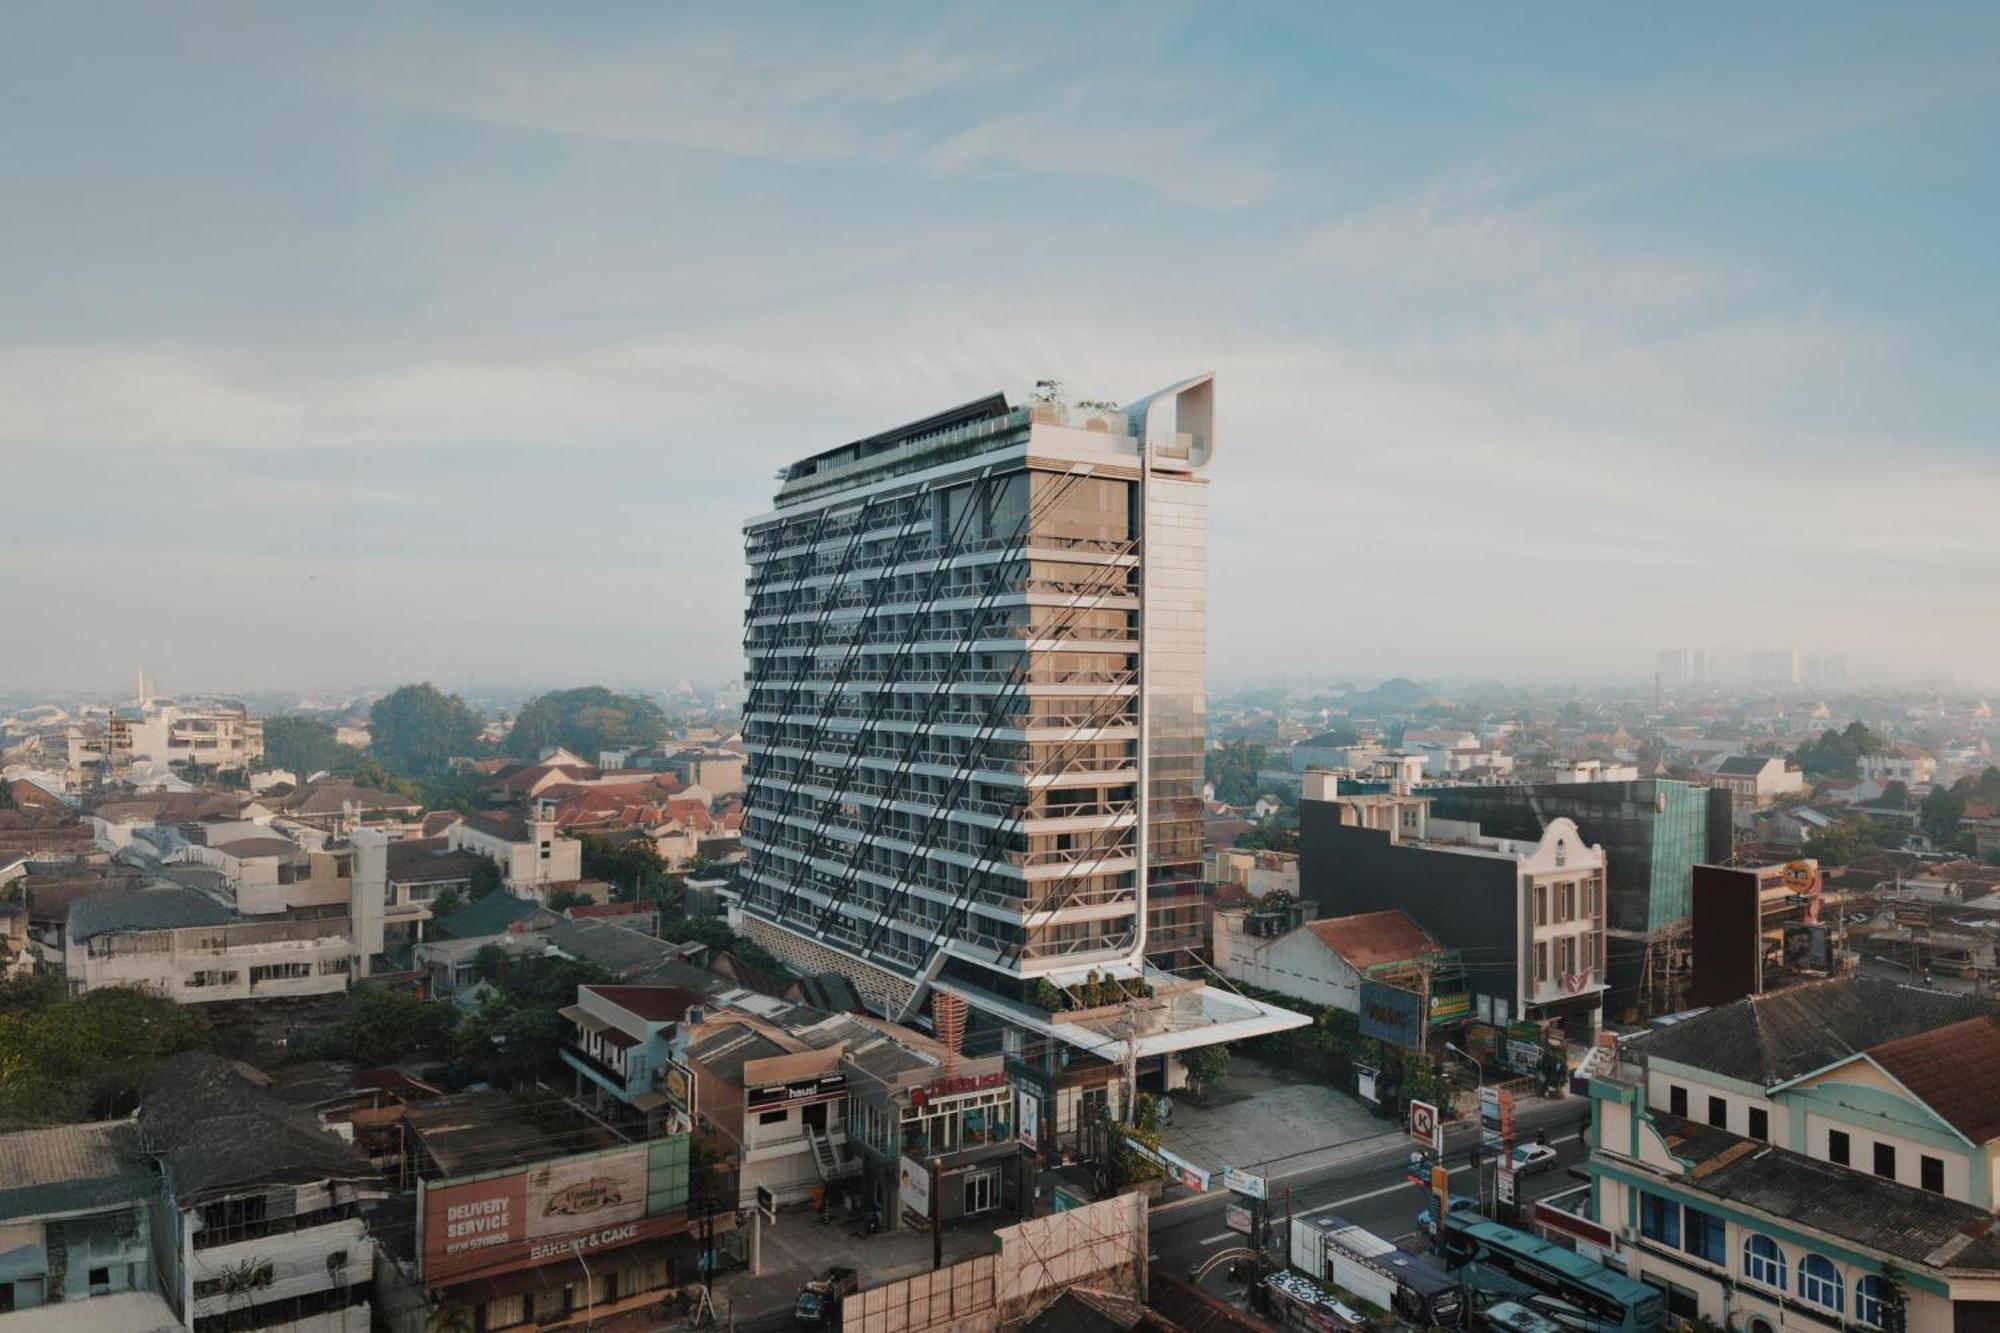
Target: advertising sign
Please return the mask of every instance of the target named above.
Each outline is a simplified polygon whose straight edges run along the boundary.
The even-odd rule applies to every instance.
[[[1040,1095],[1035,1090],[1024,1087],[1017,1091],[1017,1118],[1019,1141],[1033,1149],[1039,1146]]]
[[[1253,1221],[1249,1209],[1237,1204],[1229,1204],[1224,1209],[1225,1225],[1228,1230],[1246,1235],[1252,1233]]]
[[[529,1266],[563,1255],[611,1247],[678,1229],[685,1224],[681,1208],[686,1199],[686,1138],[678,1137],[563,1158],[493,1175],[423,1185],[421,1275],[427,1283],[447,1282]]]
[[[1517,1202],[1516,1177],[1514,1171],[1502,1168],[1496,1172],[1496,1186],[1498,1202],[1504,1205],[1513,1205]]]
[[[1480,1089],[1480,1111],[1483,1147],[1498,1149],[1514,1137],[1514,1095],[1511,1089],[1485,1086]]]
[[[756,1208],[767,1223],[775,1223],[776,1218],[775,1192],[769,1187],[761,1183],[756,1186],[755,1195]]]
[[[668,1058],[662,1068],[662,1091],[670,1104],[682,1112],[692,1116],[696,1108],[695,1072]]]
[[[1361,1099],[1378,1105],[1380,1100],[1377,1089],[1377,1070],[1368,1066],[1356,1064],[1357,1094]]]
[[[1262,1176],[1239,1170],[1232,1166],[1225,1166],[1222,1182],[1225,1189],[1260,1200],[1267,1199],[1267,1183]]]
[[[905,1155],[900,1161],[899,1184],[899,1198],[903,1207],[921,1218],[928,1218],[930,1207],[930,1173],[923,1164]]]
[[[1417,992],[1364,979],[1358,988],[1359,1029],[1362,1036],[1406,1049],[1421,1050],[1423,1043],[1422,998]]]
[[[1443,1139],[1442,1126],[1437,1107],[1427,1103],[1412,1101],[1408,1109],[1408,1132],[1412,1140],[1427,1147],[1433,1153],[1441,1157],[1443,1150]]]
[[[839,1099],[845,1096],[845,1074],[834,1073],[815,1078],[810,1078],[784,1084],[748,1088],[745,1095],[746,1107],[752,1111],[764,1111]]]

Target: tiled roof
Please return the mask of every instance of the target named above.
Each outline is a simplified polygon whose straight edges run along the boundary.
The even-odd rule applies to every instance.
[[[1877,1064],[1977,1146],[2000,1137],[2000,1020],[1986,1015],[1878,1045],[1867,1053]]]
[[[1782,1218],[1914,1265],[1935,1269],[2000,1271],[2000,1238],[1993,1235],[1995,1216],[1983,1208],[1654,1111],[1649,1116],[1676,1156],[1692,1165],[1692,1177],[1683,1183],[1734,1205]]]
[[[613,1004],[648,1022],[679,1022],[684,1018],[689,1007],[703,1003],[703,995],[673,986],[595,985],[583,987]]]
[[[476,939],[505,934],[513,923],[546,913],[539,905],[501,890],[488,893],[450,916],[434,923],[434,932],[448,938],[460,940]]]
[[[1306,927],[1330,949],[1357,969],[1409,961],[1440,949],[1439,944],[1412,919],[1399,910],[1383,910],[1307,922]]]
[[[1771,761],[1769,757],[1759,756],[1731,755],[1723,760],[1713,771],[1719,775],[1744,776],[1755,776],[1762,773]]]
[[[1669,1060],[1769,1088],[1882,1044],[1983,1015],[2000,1013],[2000,1003],[1862,975],[1802,985],[1735,1001],[1635,1039],[1634,1047],[1652,1058]]]

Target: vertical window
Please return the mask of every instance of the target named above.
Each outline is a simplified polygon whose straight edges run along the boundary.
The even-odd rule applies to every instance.
[[[1688,1116],[1688,1091],[1685,1087],[1677,1086],[1669,1086],[1669,1110],[1672,1115],[1684,1118]]]
[[[1921,1188],[1941,1195],[1944,1191],[1944,1164],[1942,1159],[1926,1155],[1920,1158]]]
[[[1746,1236],[1743,1247],[1743,1275],[1750,1281],[1783,1291],[1788,1284],[1784,1253],[1773,1239],[1759,1232]]]
[[[1851,1165],[1850,1138],[1844,1130],[1830,1130],[1828,1137],[1828,1160],[1836,1164]]]
[[[1546,942],[1538,942],[1534,945],[1535,979],[1538,984],[1545,983],[1549,980],[1548,961],[1548,947]]]
[[[1534,903],[1535,925],[1540,926],[1549,924],[1548,905],[1548,891],[1546,885],[1537,885],[1534,890]]]
[[[1726,1224],[1723,1218],[1686,1206],[1683,1210],[1684,1251],[1689,1254],[1719,1266],[1725,1265]]]
[[[1649,1193],[1642,1193],[1640,1210],[1641,1232],[1647,1238],[1678,1249],[1681,1243],[1681,1208],[1677,1203]]]
[[[1764,1108],[1752,1107],[1748,1109],[1748,1132],[1750,1137],[1762,1141],[1769,1141],[1768,1111]]]
[[[1803,1301],[1836,1311],[1844,1310],[1844,1286],[1838,1270],[1830,1260],[1820,1254],[1807,1254],[1801,1260],[1799,1271],[1799,1295]]]
[[[1875,1176],[1894,1180],[1896,1176],[1896,1151],[1894,1145],[1878,1142],[1873,1146],[1873,1167]]]
[[[1709,1096],[1708,1101],[1707,1121],[1710,1126],[1727,1129],[1727,1103],[1724,1098],[1716,1096]]]
[[[1883,1303],[1884,1291],[1882,1278],[1872,1275],[1860,1278],[1855,1287],[1854,1316],[1857,1322],[1870,1327],[1879,1328],[1883,1325]]]

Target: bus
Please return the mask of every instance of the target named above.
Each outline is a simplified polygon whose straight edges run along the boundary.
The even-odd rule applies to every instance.
[[[1448,1214],[1437,1246],[1448,1270],[1479,1292],[1510,1298],[1580,1333],[1655,1333],[1665,1316],[1665,1297],[1660,1291],[1535,1235],[1454,1210]]]

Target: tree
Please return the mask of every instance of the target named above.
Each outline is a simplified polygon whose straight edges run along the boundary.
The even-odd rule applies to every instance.
[[[333,1023],[307,1034],[295,1047],[300,1059],[344,1060],[367,1066],[390,1064],[416,1057],[443,1057],[451,1051],[457,1012],[448,1004],[427,1002],[406,991],[371,984],[351,991],[346,1015]]]
[[[1817,740],[1805,742],[1791,757],[1810,779],[1853,777],[1857,770],[1857,761],[1862,755],[1878,752],[1885,748],[1887,742],[1856,719],[1840,732],[1827,728]]]
[[[2000,768],[1989,767],[1977,777],[1965,776],[1948,788],[1940,786],[1933,789],[1921,803],[1918,818],[1923,828],[1938,842],[1948,844],[1956,839],[1969,800],[1977,799],[1988,804],[2000,804]]]
[[[1221,1043],[1182,1050],[1177,1056],[1188,1075],[1190,1081],[1198,1093],[1205,1093],[1212,1084],[1220,1082],[1227,1073],[1231,1059],[1229,1048]]]
[[[476,902],[503,888],[503,878],[497,864],[482,855],[472,869],[470,888],[470,900]]]
[[[588,894],[567,889],[553,891],[549,896],[546,904],[549,910],[556,912],[562,912],[571,907],[592,905],[594,901]]]
[[[467,901],[463,893],[455,886],[448,886],[437,894],[431,902],[432,920],[442,921],[462,910]]]
[[[303,781],[320,772],[351,774],[361,757],[358,748],[338,742],[333,724],[303,716],[287,715],[266,719],[264,726],[264,767],[287,770]]]
[[[194,1011],[148,992],[126,988],[105,988],[68,1000],[58,977],[36,975],[0,983],[0,1132],[127,1115],[137,1103],[139,1092],[159,1062],[174,1054],[207,1045],[208,1035]]]
[[[659,705],[648,699],[620,694],[599,685],[544,693],[529,702],[519,714],[505,744],[510,755],[533,761],[545,748],[562,747],[592,762],[600,750],[648,747],[659,743],[666,734],[667,720]]]
[[[640,837],[614,843],[600,834],[582,833],[578,837],[581,847],[581,866],[584,877],[602,880],[611,885],[622,899],[644,895],[644,891],[667,872],[667,865],[652,842]]]
[[[482,718],[456,694],[444,694],[428,683],[405,685],[373,704],[370,712],[371,750],[392,772],[407,776],[433,776],[445,772],[452,757],[473,754],[480,748]]]
[[[1851,816],[1825,829],[1816,831],[1807,841],[1806,851],[1825,866],[1846,866],[1879,850],[1881,844],[1876,826],[1863,816]]]
[[[1263,745],[1253,742],[1228,742],[1208,750],[1205,761],[1206,779],[1215,785],[1215,799],[1228,804],[1237,805],[1253,803],[1259,795],[1257,773],[1266,766],[1267,752]]]

